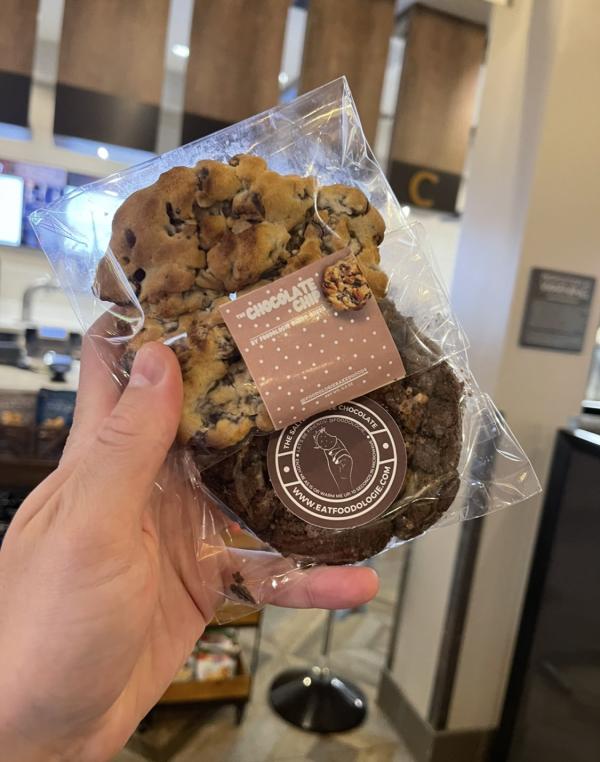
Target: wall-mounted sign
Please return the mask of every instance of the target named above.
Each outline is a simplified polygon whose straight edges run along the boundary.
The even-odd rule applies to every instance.
[[[412,206],[450,212],[454,212],[461,179],[460,175],[405,163],[393,159],[390,166],[389,177],[390,183],[400,203]]]
[[[572,273],[534,268],[531,273],[525,311],[521,329],[520,342],[522,346],[534,347],[566,352],[580,352],[583,346],[595,285],[595,278]]]

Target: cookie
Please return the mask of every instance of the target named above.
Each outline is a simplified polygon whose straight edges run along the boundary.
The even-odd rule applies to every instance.
[[[260,538],[283,554],[330,564],[354,563],[377,554],[395,537],[405,540],[418,536],[431,527],[451,506],[459,487],[458,469],[462,440],[461,400],[462,385],[447,362],[443,361],[426,370],[374,391],[367,395],[386,408],[399,425],[407,448],[407,471],[405,481],[391,509],[378,521],[361,527],[334,531],[307,524],[285,508],[276,495],[270,482],[266,463],[267,437],[256,437],[237,452],[203,473],[203,479],[213,497],[228,507]],[[396,312],[398,323],[406,322]]]
[[[184,386],[184,405],[179,432],[180,441],[194,449],[202,466],[216,460],[256,431],[269,432],[273,427],[255,386],[220,316],[219,307],[232,294],[255,288],[348,245],[361,264],[360,281],[367,281],[377,296],[384,297],[388,277],[378,269],[378,244],[383,239],[384,221],[359,189],[336,185],[318,188],[314,178],[279,174],[269,170],[263,158],[240,154],[226,164],[211,160],[200,161],[194,168],[176,167],[161,175],[154,184],[131,195],[114,215],[109,251],[98,267],[95,289],[101,299],[123,305],[130,304],[134,293],[146,317],[141,331],[130,341],[124,362],[130,364],[136,351],[147,340],[162,340],[171,345],[181,361]]]
[[[326,268],[323,274],[322,285],[323,294],[333,306],[341,310],[348,310],[357,311],[363,308],[371,297],[372,293],[365,276],[358,265],[356,258],[350,255],[341,259],[337,263]]]
[[[389,277],[379,268],[379,247],[384,235],[384,221],[359,189],[338,184],[319,188],[313,178],[273,173],[259,156],[234,156],[228,164],[205,159],[192,168],[177,167],[161,175],[154,184],[131,195],[115,214],[109,251],[98,266],[95,289],[100,298],[129,306],[134,294],[145,315],[143,326],[129,342],[122,363],[128,368],[141,344],[156,339],[172,347],[181,365],[185,395],[178,437],[203,470],[203,479],[211,494],[265,541],[285,555],[328,563],[352,563],[371,556],[383,549],[393,537],[409,539],[428,529],[450,507],[459,486],[458,469],[461,447],[461,385],[448,363],[440,362],[439,348],[416,330],[412,320],[399,314],[392,301],[386,298]],[[267,433],[274,430],[257,388],[220,314],[220,306],[236,294],[245,293],[345,247],[354,255],[326,269],[322,290],[339,309],[358,310],[371,298],[376,298],[404,363],[408,377],[370,393],[397,420],[406,441],[408,464],[406,478],[392,508],[379,521],[358,528],[334,531],[309,525],[284,508],[272,490],[266,466]]]

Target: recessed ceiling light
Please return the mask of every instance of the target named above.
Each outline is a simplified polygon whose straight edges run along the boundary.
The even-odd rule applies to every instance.
[[[99,146],[96,153],[99,158],[105,160],[109,158],[109,152],[106,147],[102,146]]]
[[[285,71],[281,71],[278,76],[278,80],[280,85],[283,87],[287,85],[289,81],[289,77],[287,73]]]
[[[177,43],[172,46],[171,50],[173,54],[179,57],[184,58],[188,58],[190,51],[188,46],[181,44]]]

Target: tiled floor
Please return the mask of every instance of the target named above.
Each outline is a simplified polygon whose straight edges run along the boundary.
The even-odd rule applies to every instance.
[[[156,762],[288,762],[412,762],[406,748],[374,702],[380,670],[384,663],[391,622],[391,612],[402,556],[400,549],[373,561],[382,581],[380,594],[365,610],[336,620],[329,663],[333,669],[359,685],[369,698],[369,715],[362,727],[349,732],[327,736],[319,736],[299,730],[280,719],[268,705],[268,688],[274,676],[287,667],[303,667],[318,662],[326,613],[318,611],[300,611],[270,608],[265,612],[259,666],[254,683],[253,696],[242,724],[236,727],[233,707],[211,707],[165,708],[155,720],[153,727],[141,735],[144,742],[157,750],[150,757],[136,753],[136,738],[114,762],[140,762],[150,759]],[[252,632],[241,631],[244,643],[251,644]]]

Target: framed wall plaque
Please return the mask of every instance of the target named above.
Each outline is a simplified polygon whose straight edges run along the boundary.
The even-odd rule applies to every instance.
[[[584,342],[595,285],[595,278],[572,273],[535,268],[531,272],[527,298],[520,336],[520,345],[565,352],[581,352]]]

